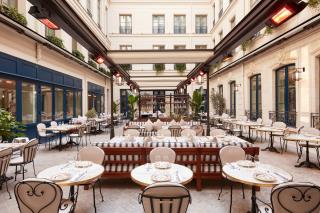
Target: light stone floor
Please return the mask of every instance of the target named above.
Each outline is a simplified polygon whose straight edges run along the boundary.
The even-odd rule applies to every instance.
[[[141,190],[138,185],[129,180],[103,180],[103,193],[105,201],[101,202],[99,193],[97,191],[97,208],[98,212],[123,213],[138,213],[143,211],[137,200],[138,195]],[[219,189],[219,185],[224,183],[219,181],[204,181],[203,190],[199,192],[195,190],[194,182],[186,186],[191,190],[192,202],[188,212],[195,213],[220,213],[229,212],[230,192],[229,187],[225,186],[222,194],[221,201],[217,200]],[[297,159],[295,149],[295,144],[291,143],[288,148],[288,152],[284,154],[272,153],[268,151],[260,151],[260,161],[266,163],[279,167],[291,173],[294,177],[294,181],[307,182],[311,182],[320,185],[320,170],[305,168],[294,168]],[[60,152],[56,150],[49,151],[42,145],[40,148],[35,160],[36,170],[39,171],[57,164],[63,163],[73,159],[76,155],[76,148],[69,148]],[[12,180],[9,183],[9,188],[13,198],[10,200],[4,186],[0,192],[0,213],[15,213],[19,211],[13,193],[13,188],[16,182]],[[237,187],[234,191],[233,196],[233,205],[232,212],[242,213],[247,212],[250,208],[250,198],[251,192],[250,187],[246,187],[245,193],[246,199],[242,199],[241,187]],[[76,210],[77,213],[87,213],[94,212],[92,200],[92,190],[84,190],[81,187]],[[263,188],[256,195],[267,202],[269,199],[271,188]],[[108,133],[104,133],[92,137],[92,142],[105,141],[109,139]],[[27,165],[28,172],[25,177],[33,177],[32,167]],[[311,152],[311,161],[316,162],[316,156],[313,149]],[[122,135],[122,128],[118,127],[116,130],[116,135]],[[256,146],[265,147],[267,143],[256,142]],[[8,176],[13,175],[13,168],[9,168],[8,172]],[[67,188],[64,188],[65,194],[67,193]],[[276,141],[275,146],[280,145]],[[18,180],[21,180],[21,176],[18,176]]]

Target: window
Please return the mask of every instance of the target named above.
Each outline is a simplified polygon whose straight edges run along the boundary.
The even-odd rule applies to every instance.
[[[74,103],[74,99],[73,95],[74,97],[73,91],[69,90],[66,90],[66,117],[68,118],[72,118],[73,116]]]
[[[101,0],[97,0],[97,22],[99,27],[101,27]]]
[[[207,49],[207,45],[195,45],[195,49]]]
[[[223,14],[223,0],[219,0],[219,18],[221,18]]]
[[[218,94],[222,96],[223,98],[223,85],[222,84],[218,86]]]
[[[163,15],[153,15],[153,34],[164,34],[165,32],[165,16]]]
[[[36,106],[36,101],[37,93],[35,84],[26,82],[22,82],[22,123],[27,124],[36,123],[37,119]]]
[[[174,18],[174,33],[177,34],[185,34],[186,32],[186,24],[185,15],[175,15]]]
[[[196,19],[195,28],[196,28],[195,30],[196,34],[206,34],[207,32],[207,16],[205,15],[196,15]]]
[[[215,13],[216,15],[215,11],[216,7],[215,9],[215,4],[213,4],[213,27],[215,24]]]
[[[157,70],[161,71],[165,70],[165,64],[154,64],[153,66],[153,70]],[[153,49],[156,50],[163,50],[165,49],[165,45],[153,45]]]
[[[184,72],[182,71],[186,70],[186,64],[180,63],[178,64],[174,64],[174,68],[175,70],[179,70],[180,72]],[[184,45],[174,45],[174,49],[177,50],[187,49],[186,48],[186,46]]]
[[[41,86],[41,121],[48,121],[52,120],[52,88],[49,86]]]
[[[259,75],[255,75],[250,78],[250,119],[255,120],[262,117],[262,111],[261,92],[261,74],[257,74]]]
[[[106,8],[105,11],[106,15],[105,13],[105,32],[107,36],[108,34],[108,8]]]
[[[231,18],[230,21],[230,28],[233,29],[234,28],[236,24],[235,20],[235,16]]]
[[[184,45],[174,45],[174,49],[177,50],[187,49],[186,48],[186,46]]]
[[[218,35],[219,35],[219,40],[220,42],[223,38],[223,31],[221,30]]]
[[[73,37],[72,39],[72,51],[78,50],[77,49],[77,42]]]
[[[119,48],[121,50],[132,50],[132,45],[120,45]]]
[[[1,0],[2,4],[8,7],[13,8],[17,8],[17,0],[2,0],[2,2]]]
[[[132,34],[132,19],[131,15],[120,15],[120,30],[119,28],[120,34]]]
[[[11,113],[14,117],[16,114],[16,82],[12,80],[0,78],[0,108],[4,109]]]
[[[83,115],[82,114],[82,92],[80,91],[76,91],[75,94],[75,116]]]
[[[232,117],[236,117],[236,82],[234,81],[233,80],[230,84],[230,116]]]
[[[63,89],[59,88],[55,88],[55,120],[59,120],[63,119]]]
[[[276,120],[284,122],[288,125],[291,126],[295,126],[296,124],[296,92],[295,71],[296,73],[295,65],[288,65],[283,67],[276,70]]]
[[[91,0],[86,0],[87,14],[88,12],[89,16],[93,17],[92,16],[92,11],[91,4]]]
[[[46,38],[48,36],[55,36],[55,30],[53,30],[47,27],[45,27],[45,34]]]

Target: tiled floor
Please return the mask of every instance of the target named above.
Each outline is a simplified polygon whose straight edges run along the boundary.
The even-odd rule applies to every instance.
[[[120,181],[103,180],[103,186],[104,202],[100,202],[100,197],[97,192],[97,204],[98,212],[123,213],[133,213],[142,212],[142,207],[138,204],[137,199],[140,188],[130,180],[118,180]],[[219,190],[219,186],[223,182],[208,181],[204,183],[203,191],[197,192],[193,183],[187,186],[191,190],[192,202],[188,212],[197,213],[205,213],[212,212],[223,213],[229,211],[230,193],[229,188],[225,186],[221,200],[217,200]],[[293,175],[295,181],[310,182],[320,185],[320,170],[303,168],[295,168],[294,165],[296,163],[295,144],[293,143],[288,146],[288,152],[284,154],[280,154],[261,151],[260,157],[260,161],[277,166],[289,172]],[[60,152],[56,150],[49,151],[41,145],[35,161],[37,171],[40,171],[48,167],[71,160],[76,156],[76,148],[74,147]],[[14,197],[13,190],[15,182],[11,180],[9,186],[13,198],[10,200],[4,187],[0,192],[0,213],[15,213],[19,211]],[[251,192],[249,187],[246,187],[246,199],[243,201],[240,186],[234,191],[232,212],[242,213],[247,212],[250,208],[250,196]],[[76,212],[85,213],[94,212],[92,201],[92,189],[85,191],[81,188],[76,211]],[[258,192],[258,196],[264,200],[269,200],[270,192],[271,188],[263,188]],[[108,140],[109,136],[106,132],[91,138],[95,142]],[[25,175],[28,177],[33,177],[32,166],[27,166],[29,172]],[[122,128],[116,128],[116,135],[122,134]],[[313,149],[311,159],[316,163],[316,157]],[[256,146],[265,147],[266,143],[257,142]],[[9,168],[8,175],[13,175],[13,168]]]

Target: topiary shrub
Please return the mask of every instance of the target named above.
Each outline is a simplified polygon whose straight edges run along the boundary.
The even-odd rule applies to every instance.
[[[89,110],[88,110],[86,114],[86,117],[89,118],[96,118],[97,116],[96,110],[93,108]]]
[[[75,57],[83,61],[84,61],[85,56],[78,50],[73,50],[72,53]]]
[[[185,71],[186,69],[186,64],[180,63],[176,64],[175,63],[175,68],[177,71],[181,73]]]
[[[4,6],[0,6],[0,9],[2,13],[3,13],[10,18],[19,23],[22,25],[27,26],[27,21],[25,16],[19,13],[17,9],[15,8],[8,7]]]
[[[97,65],[93,60],[89,59],[88,62],[89,65],[94,68],[97,69]]]
[[[48,40],[52,43],[61,48],[64,48],[63,40],[59,38],[56,36],[52,35],[48,35],[47,37],[46,35],[47,40]]]
[[[161,63],[157,63],[159,64],[154,64],[154,68],[156,71],[157,72],[161,72],[165,70],[165,64]]]

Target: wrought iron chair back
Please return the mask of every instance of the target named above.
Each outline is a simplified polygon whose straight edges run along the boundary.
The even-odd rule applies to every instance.
[[[31,140],[24,146],[23,153],[23,162],[26,164],[32,162],[33,162],[34,159],[37,151],[38,141],[39,140],[35,138]]]
[[[177,125],[173,125],[169,127],[169,129],[171,132],[171,136],[174,137],[179,137],[181,136],[181,132],[182,130],[181,126]]]
[[[292,183],[287,183],[281,184],[273,188],[271,194],[271,200],[272,208],[274,213],[296,213],[301,212],[316,213],[320,212],[320,187],[314,184],[310,183],[294,183],[290,182]]]
[[[139,193],[139,200],[138,198],[139,203],[143,205],[144,211],[146,213],[183,213],[187,212],[188,207],[191,202],[191,197],[190,193],[188,189],[182,185],[177,183],[157,183],[147,187],[140,195]]]

